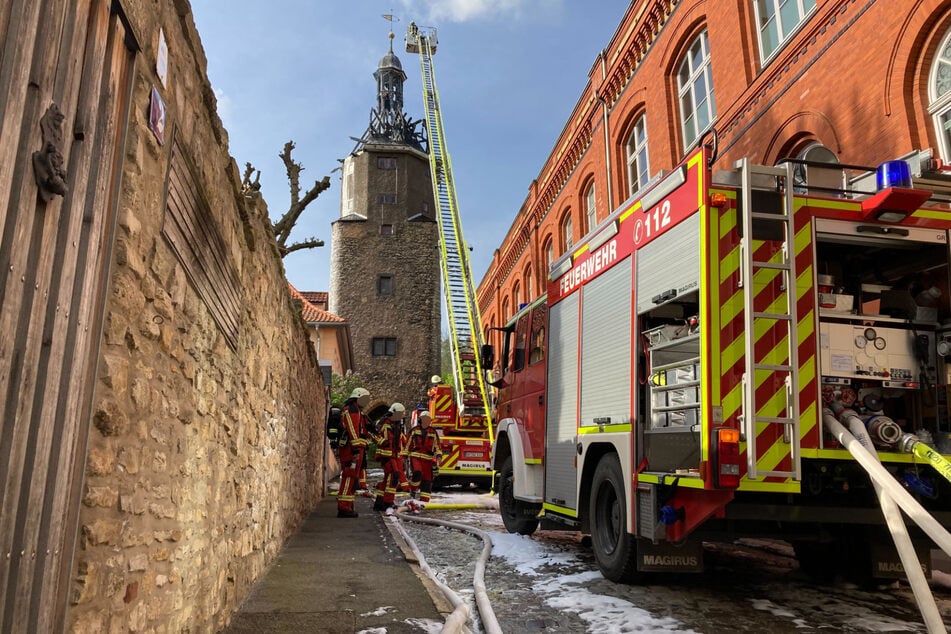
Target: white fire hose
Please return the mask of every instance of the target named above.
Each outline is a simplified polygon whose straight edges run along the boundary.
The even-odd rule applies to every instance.
[[[451,528],[475,535],[483,541],[483,549],[476,562],[473,580],[473,590],[483,629],[488,634],[503,634],[491,605],[484,581],[485,564],[491,555],[492,547],[491,535],[480,529],[460,523],[426,517],[421,517],[398,512],[395,517],[404,520]],[[435,574],[429,567],[415,543],[398,521],[394,521],[397,528],[412,549],[420,563],[420,567],[434,580],[455,608],[452,614],[448,617],[442,630],[442,634],[452,634],[462,631],[468,621],[468,608],[452,590],[436,578]]]
[[[842,445],[848,449],[860,464],[865,468],[873,482],[878,482],[891,496],[900,507],[935,543],[943,551],[951,557],[951,534],[915,500],[855,438],[832,414],[830,410],[823,409],[823,423],[836,437]]]
[[[879,499],[883,514],[889,529],[921,614],[929,633],[940,633],[946,631],[941,615],[922,569],[900,510],[894,499],[874,477],[872,482]],[[864,423],[853,410],[844,410],[838,413],[848,425],[855,440],[879,463],[881,463]],[[823,409],[823,417],[835,420],[831,410]]]

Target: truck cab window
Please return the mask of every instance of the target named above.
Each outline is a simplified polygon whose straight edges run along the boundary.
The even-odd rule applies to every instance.
[[[526,364],[526,355],[528,332],[528,319],[524,315],[519,321],[516,328],[512,371],[517,372],[524,368]]]
[[[547,312],[547,308],[543,303],[532,310],[532,321],[531,344],[529,359],[529,364],[532,365],[544,359],[545,341],[545,327]]]

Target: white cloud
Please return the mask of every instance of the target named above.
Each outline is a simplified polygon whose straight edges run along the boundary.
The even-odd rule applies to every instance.
[[[417,22],[423,24],[439,24],[447,22],[466,22],[479,21],[531,19],[533,15],[540,13],[548,13],[562,5],[564,0],[401,0],[407,15],[421,15]]]

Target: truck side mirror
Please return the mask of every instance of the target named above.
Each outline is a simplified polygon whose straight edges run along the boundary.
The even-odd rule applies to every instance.
[[[485,344],[481,346],[480,356],[481,354],[481,363],[482,367],[487,368],[491,368],[494,364],[494,350],[492,344]]]

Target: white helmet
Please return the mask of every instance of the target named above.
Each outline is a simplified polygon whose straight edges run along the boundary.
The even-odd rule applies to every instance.
[[[389,411],[392,413],[401,413],[406,411],[404,405],[398,402],[395,402],[390,406]]]
[[[433,375],[431,378],[431,383],[435,384],[439,384],[443,381],[440,375]]]
[[[425,419],[432,420],[432,416],[429,411],[420,411],[417,417],[420,420]]]
[[[364,396],[369,396],[369,391],[362,387],[358,387],[353,389],[349,398],[353,399],[357,399]]]

